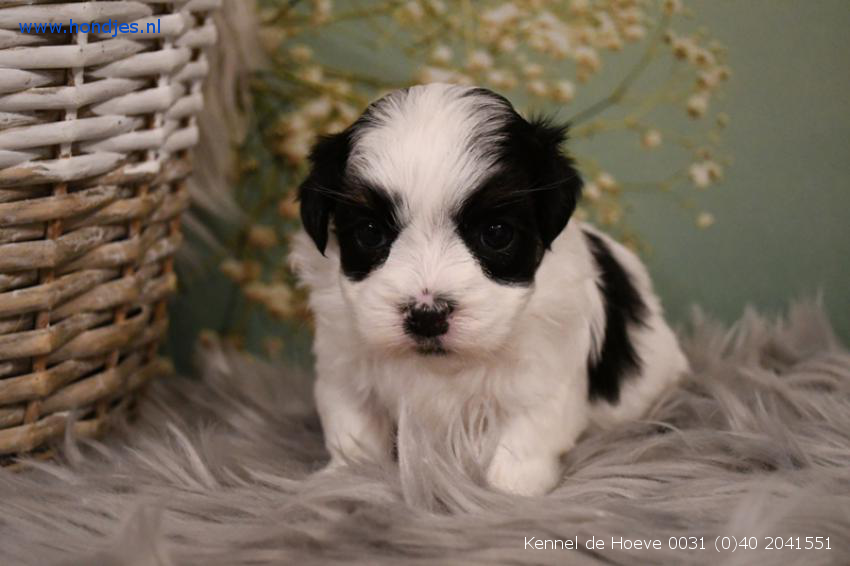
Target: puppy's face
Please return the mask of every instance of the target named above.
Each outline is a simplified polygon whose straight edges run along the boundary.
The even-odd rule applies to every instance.
[[[486,90],[443,85],[428,85],[395,92],[372,104],[361,118],[345,132],[321,140],[311,155],[313,170],[300,189],[302,219],[305,229],[323,254],[329,241],[338,245],[341,294],[364,344],[386,354],[417,355],[486,356],[503,347],[510,338],[517,317],[529,299],[538,266],[554,238],[562,231],[574,209],[582,182],[560,149],[565,130],[522,119],[505,99]]]

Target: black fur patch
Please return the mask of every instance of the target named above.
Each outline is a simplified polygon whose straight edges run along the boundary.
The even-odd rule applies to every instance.
[[[337,202],[333,213],[335,230],[340,249],[341,266],[344,274],[353,281],[360,281],[386,261],[393,243],[402,229],[396,214],[398,204],[385,190],[360,182],[347,180],[343,187],[347,198]],[[356,231],[367,223],[371,223],[383,232],[386,239],[384,245],[376,248],[364,248],[359,244],[355,235]]]
[[[460,235],[487,275],[494,280],[507,284],[530,285],[545,251],[565,227],[574,210],[581,191],[582,182],[570,159],[560,149],[566,138],[566,127],[553,125],[544,119],[524,120],[506,99],[485,89],[475,89],[466,94],[491,97],[505,107],[506,117],[496,133],[492,149],[498,168],[484,183],[470,194],[455,217]],[[493,223],[506,223],[513,228],[515,239],[505,250],[494,251],[481,244],[481,232]]]
[[[300,212],[302,223],[307,233],[315,243],[319,251],[324,254],[328,240],[329,223],[336,202],[344,199],[343,185],[348,158],[351,150],[351,140],[355,125],[341,133],[321,138],[313,148],[310,155],[311,169],[309,176],[303,181],[299,188]]]
[[[455,218],[458,231],[465,244],[480,265],[485,274],[492,279],[505,284],[530,285],[543,255],[544,249],[531,203],[528,198],[520,198],[511,188],[524,181],[520,171],[507,170],[504,174],[495,175],[472,194],[465,202]],[[482,233],[494,222],[509,225],[514,233],[513,242],[503,250],[490,250],[482,241]]]
[[[465,94],[487,96],[506,108],[500,118],[499,130],[490,142],[498,168],[489,179],[474,191],[454,217],[460,235],[489,277],[505,284],[530,285],[545,251],[564,228],[573,212],[581,190],[581,180],[570,159],[560,150],[566,136],[566,127],[556,126],[543,119],[527,121],[518,114],[506,99],[486,89],[474,89]],[[396,219],[397,203],[392,202],[386,191],[347,177],[346,170],[354,133],[372,121],[375,111],[387,102],[383,99],[376,102],[346,131],[320,140],[311,154],[311,173],[300,187],[301,215],[305,229],[323,254],[326,247],[332,220],[340,243],[343,273],[352,280],[360,281],[387,259],[391,245],[401,229]],[[378,225],[387,237],[388,245],[379,249],[366,249],[356,246],[353,236],[358,227],[369,222]],[[515,237],[509,246],[496,250],[482,244],[482,232],[495,223],[510,227]]]
[[[342,271],[350,280],[359,281],[386,261],[391,246],[401,229],[396,216],[397,205],[385,190],[361,181],[346,174],[347,161],[351,150],[351,141],[355,131],[371,119],[368,111],[359,120],[344,132],[322,138],[316,145],[310,155],[311,173],[299,188],[300,208],[302,224],[322,254],[326,249],[331,222],[339,240]],[[386,245],[371,250],[358,245],[354,234],[357,229],[370,222],[379,228],[386,237]]]
[[[594,234],[585,232],[592,254],[600,272],[600,278],[597,284],[602,294],[605,307],[605,334],[598,356],[591,356],[588,361],[589,383],[589,399],[593,401],[604,400],[615,405],[619,400],[621,384],[627,379],[635,376],[640,371],[641,361],[631,341],[629,331],[631,326],[644,324],[647,308],[625,269],[615,258],[603,240]]]

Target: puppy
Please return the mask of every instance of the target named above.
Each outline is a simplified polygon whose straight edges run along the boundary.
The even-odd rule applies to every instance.
[[[320,140],[311,153],[312,170],[299,189],[303,230],[294,238],[291,263],[310,293],[309,304],[315,316],[316,400],[332,465],[359,458],[391,459],[393,451],[393,431],[403,410],[436,431],[446,422],[460,420],[467,429],[476,428],[478,442],[493,446],[485,463],[488,484],[505,492],[532,495],[550,491],[561,479],[560,458],[591,423],[602,425],[638,418],[688,367],[654,293],[646,270],[633,253],[587,224],[571,219],[583,184],[570,159],[561,150],[567,129],[539,120],[525,121],[506,99],[483,88],[431,84],[396,91],[373,103],[346,131]],[[485,426],[472,422],[483,406],[489,416]]]

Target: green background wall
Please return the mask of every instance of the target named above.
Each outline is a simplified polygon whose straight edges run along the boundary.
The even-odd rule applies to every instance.
[[[717,223],[707,231],[693,230],[692,219],[662,198],[646,195],[634,200],[633,223],[653,248],[647,259],[670,316],[680,320],[693,302],[722,319],[734,320],[748,302],[767,312],[780,312],[792,297],[812,296],[821,289],[832,320],[846,343],[850,342],[850,3],[846,0],[701,0],[689,2],[705,25],[727,46],[733,74],[724,103],[731,117],[726,139],[735,163],[727,169],[724,183],[701,194],[700,202],[717,216]],[[636,160],[625,161],[626,166],[640,166]]]
[[[650,248],[645,257],[672,321],[684,322],[692,305],[699,304],[706,312],[727,322],[738,318],[748,303],[769,314],[780,314],[792,299],[815,296],[820,291],[839,335],[850,344],[850,29],[850,0],[687,0],[697,16],[694,26],[704,26],[727,47],[733,74],[723,99],[712,102],[731,116],[725,143],[735,162],[726,168],[724,183],[705,190],[685,189],[697,208],[686,212],[667,195],[649,191],[630,194],[628,222]],[[240,308],[231,285],[219,275],[192,282],[174,303],[168,350],[182,370],[188,370],[193,342],[200,328],[225,329],[227,312]],[[634,133],[577,141],[575,151],[595,158],[619,179],[634,181],[658,180],[690,159],[670,144],[651,152],[641,149]],[[377,52],[373,48],[352,46],[351,36],[370,37],[370,30],[359,27],[344,37],[328,33],[314,47],[339,68],[360,68],[374,75],[404,81],[412,68],[395,51]],[[638,48],[607,59],[605,77],[580,90],[576,101],[557,115],[564,119],[606,95],[642,54]],[[307,335],[279,325],[268,326],[269,320],[253,318],[252,327],[284,337],[288,359],[303,363],[309,361]],[[653,117],[660,127],[677,127],[687,120],[682,109]],[[715,214],[716,224],[705,231],[694,227],[696,211],[705,209]],[[651,87],[652,81],[662,77],[649,73],[637,87]]]

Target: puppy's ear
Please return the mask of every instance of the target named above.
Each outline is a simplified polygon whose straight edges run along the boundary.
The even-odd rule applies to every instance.
[[[521,146],[517,148],[535,183],[531,193],[541,237],[545,247],[549,248],[554,240],[566,226],[575,209],[581,193],[582,181],[570,158],[561,149],[567,137],[568,125],[556,125],[544,118],[533,118],[529,121],[520,118],[522,124],[513,133],[518,135]]]
[[[568,125],[554,125],[545,119],[534,119],[529,123],[541,153],[538,186],[541,190],[533,192],[541,235],[545,246],[549,248],[552,242],[566,226],[575,209],[581,193],[582,180],[571,159],[563,152],[562,147],[567,137]]]
[[[307,234],[311,237],[319,251],[324,255],[329,235],[329,223],[336,200],[335,193],[341,192],[350,149],[351,134],[349,129],[338,134],[322,137],[315,145],[310,154],[311,170],[308,176],[299,187],[300,213],[303,225]]]

